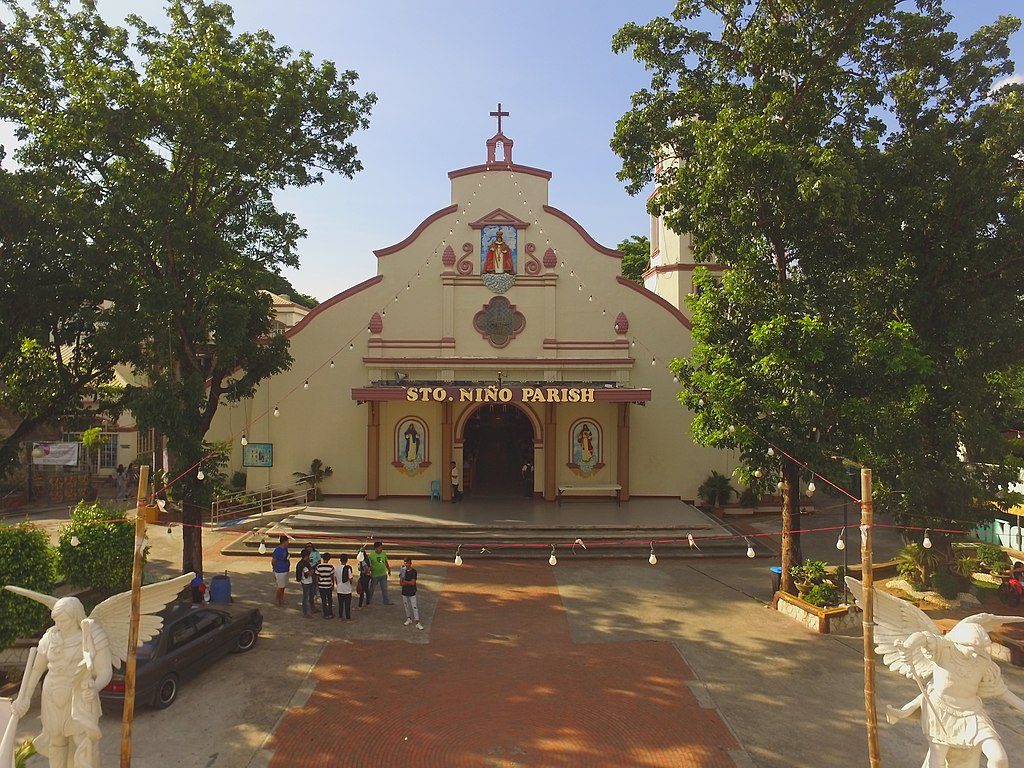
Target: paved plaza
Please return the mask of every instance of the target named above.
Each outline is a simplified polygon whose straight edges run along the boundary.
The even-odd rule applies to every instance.
[[[426,631],[404,626],[396,575],[390,581],[395,605],[353,611],[354,622],[301,618],[298,588],[290,585],[285,609],[273,607],[269,559],[221,554],[241,533],[233,530],[205,533],[207,577],[227,570],[236,602],[260,604],[267,621],[255,651],[222,660],[201,678],[186,683],[170,710],[138,710],[133,733],[133,767],[272,768],[279,766],[585,766],[675,766],[780,768],[866,765],[861,638],[858,633],[822,636],[769,609],[771,557],[663,557],[652,567],[642,549],[598,558],[560,552],[557,566],[547,565],[548,550],[518,559],[471,557],[459,568],[449,558],[420,561],[420,608]],[[916,725],[881,726],[878,730],[884,767],[920,766],[926,744]],[[152,527],[151,576],[173,575],[180,560],[180,530]],[[1024,722],[999,701],[988,705],[1011,756],[1024,755]],[[878,665],[878,708],[908,701],[917,692],[913,684]],[[104,765],[118,764],[119,721],[104,717]],[[830,549],[835,563],[834,531],[805,535],[805,548],[816,557]],[[614,505],[578,504],[571,515],[613,515]],[[1024,695],[1024,671],[1002,666],[1010,689]],[[834,509],[807,517],[808,527],[830,528]],[[34,708],[18,733],[27,735],[38,730],[38,693]],[[771,517],[746,521],[747,530],[772,530]],[[34,517],[54,530],[62,515],[48,512]],[[445,508],[423,500],[423,512],[443,517]],[[859,553],[857,535],[851,538],[851,558]],[[894,546],[880,529],[881,547]],[[472,515],[469,505],[451,513]],[[490,516],[508,514],[491,506]]]

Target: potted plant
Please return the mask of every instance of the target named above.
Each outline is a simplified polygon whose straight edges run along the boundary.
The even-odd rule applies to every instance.
[[[333,468],[323,463],[318,457],[312,460],[308,472],[293,472],[294,476],[304,481],[310,486],[314,500],[319,498],[319,487],[323,480],[333,475]]]
[[[716,471],[712,471],[706,480],[699,486],[698,491],[701,498],[719,514],[723,506],[728,503],[736,492],[731,485],[728,477]]]
[[[835,583],[829,577],[825,561],[810,560],[801,565],[795,565],[789,569],[798,590],[798,597],[808,603],[820,607],[837,604],[839,600],[839,593]]]

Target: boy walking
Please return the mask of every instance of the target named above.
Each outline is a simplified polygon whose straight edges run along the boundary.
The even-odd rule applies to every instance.
[[[335,575],[334,566],[330,564],[331,554],[324,552],[319,562],[315,567],[315,571],[320,598],[322,606],[323,618],[328,619],[333,618],[333,598]]]
[[[423,630],[424,626],[420,621],[417,598],[417,572],[413,565],[412,558],[406,558],[400,576],[400,581],[403,603],[407,617],[404,623],[406,627],[414,622],[417,630]]]

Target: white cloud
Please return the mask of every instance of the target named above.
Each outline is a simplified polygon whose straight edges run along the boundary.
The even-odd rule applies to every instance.
[[[1006,85],[1024,85],[1024,74],[1016,73],[994,83],[991,89],[991,93],[994,93]]]

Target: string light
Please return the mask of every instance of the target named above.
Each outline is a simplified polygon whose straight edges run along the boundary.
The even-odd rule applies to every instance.
[[[841,531],[838,539],[836,543],[836,549],[841,551],[845,550],[846,546],[845,541],[845,534],[846,530],[845,526]]]
[[[648,560],[651,565],[656,565],[658,561],[654,551],[653,540],[650,544],[650,555]]]
[[[816,486],[813,480],[808,483],[807,490],[807,495],[812,496],[816,490]]]
[[[926,549],[932,549],[932,542],[930,538],[930,528],[925,529],[924,537],[922,542],[922,546]]]
[[[457,566],[461,566],[463,563],[463,559],[459,553],[462,545],[459,545],[454,559],[454,564]]]
[[[273,413],[273,417],[277,417],[281,414],[280,413],[279,407],[275,406]]]
[[[203,481],[205,478],[205,474],[202,469],[201,465],[200,463],[198,470],[196,474],[196,479],[199,481]]]
[[[763,472],[759,469],[758,469],[753,472],[755,478],[760,478],[763,476]]]
[[[70,545],[73,547],[78,547],[81,543],[79,538],[78,538],[77,534],[73,534],[70,540]]]
[[[363,549],[360,549],[357,554],[356,558],[357,562],[363,562],[365,558],[365,553]]]
[[[308,390],[309,388],[309,382],[307,379],[304,383],[303,388],[304,390]]]
[[[770,446],[767,450],[767,455],[770,457],[774,456],[775,454],[774,448]]]
[[[266,554],[267,548],[265,543],[265,539],[261,539],[258,549],[258,554],[262,555]]]
[[[745,537],[745,540],[748,546],[747,548],[746,555],[749,558],[756,558],[756,553],[754,549],[750,540]]]
[[[241,438],[240,442],[243,447],[247,446],[249,441],[248,441],[246,433],[243,432]]]
[[[699,547],[696,543],[694,538],[692,534],[687,534],[687,539],[690,549],[696,549],[699,551],[701,551]]]
[[[549,565],[553,566],[557,565],[557,558],[555,554],[555,549],[556,549],[555,545],[551,545],[551,554],[548,560]]]
[[[329,367],[332,369],[336,368],[335,367],[335,363],[333,359],[331,359]]]

